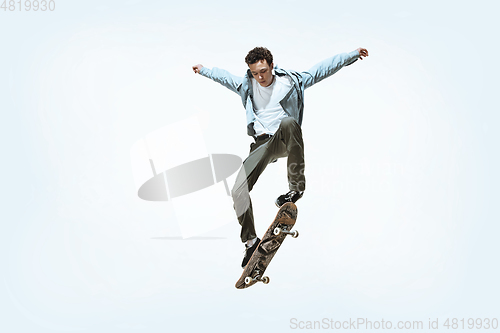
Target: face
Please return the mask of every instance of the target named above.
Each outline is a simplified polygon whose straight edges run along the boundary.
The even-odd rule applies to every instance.
[[[261,86],[266,87],[273,83],[273,77],[272,73],[273,63],[269,65],[268,65],[266,60],[261,60],[253,64],[248,65],[253,76]]]

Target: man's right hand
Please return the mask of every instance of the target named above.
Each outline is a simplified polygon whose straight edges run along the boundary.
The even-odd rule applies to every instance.
[[[200,72],[201,68],[203,68],[203,65],[199,64],[192,66],[193,71],[197,74]]]

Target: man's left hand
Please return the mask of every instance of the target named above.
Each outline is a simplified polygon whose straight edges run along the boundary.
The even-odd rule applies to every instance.
[[[367,49],[362,48],[358,48],[357,50],[359,53],[359,59],[362,60],[363,60],[363,57],[367,57],[368,56],[368,52]]]

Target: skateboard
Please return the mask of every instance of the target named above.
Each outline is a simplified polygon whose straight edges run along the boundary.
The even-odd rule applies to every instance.
[[[267,285],[270,281],[269,277],[263,275],[269,264],[286,237],[290,235],[294,238],[298,237],[299,233],[295,230],[291,231],[297,219],[297,206],[293,203],[285,203],[279,210],[276,217],[267,230],[257,248],[252,255],[241,276],[234,286],[238,289],[243,289],[251,286],[258,282],[262,282]]]

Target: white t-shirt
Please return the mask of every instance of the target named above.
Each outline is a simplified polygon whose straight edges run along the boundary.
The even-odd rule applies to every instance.
[[[263,87],[252,77],[253,93],[253,104],[256,117],[254,124],[255,136],[258,136],[262,134],[269,134],[273,135],[278,129],[282,119],[288,116],[279,103],[286,95],[292,87],[292,84],[287,76],[280,76],[274,75],[273,83],[267,87]]]

